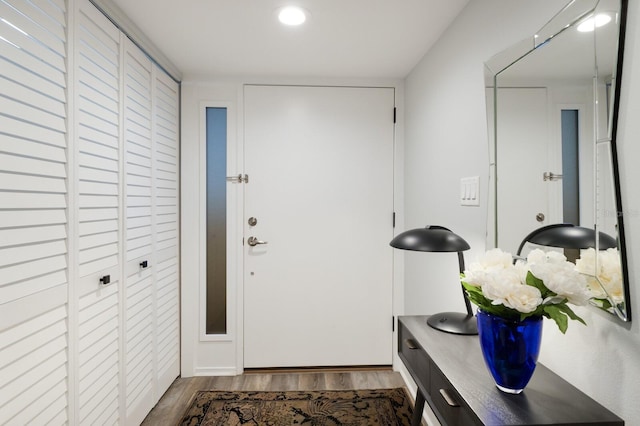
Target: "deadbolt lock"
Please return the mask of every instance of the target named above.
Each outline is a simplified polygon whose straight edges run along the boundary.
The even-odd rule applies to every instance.
[[[250,226],[256,226],[258,221],[257,220],[255,217],[250,217],[248,220],[249,227]]]

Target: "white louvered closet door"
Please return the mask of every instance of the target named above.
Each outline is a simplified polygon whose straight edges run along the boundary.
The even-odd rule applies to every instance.
[[[0,139],[0,424],[35,424],[62,425],[68,421],[67,351],[68,313],[67,241],[66,104],[66,10],[64,1],[32,2],[26,0],[0,1]]]
[[[178,169],[179,133],[179,87],[87,0],[0,0],[0,227],[0,425],[98,425],[139,424],[179,373]]]
[[[155,404],[154,393],[154,325],[155,321],[154,294],[153,224],[152,219],[153,197],[152,166],[152,63],[132,42],[126,39],[124,62],[124,114],[125,218],[125,295],[124,299],[125,321],[125,348],[126,424],[139,424]]]
[[[155,193],[154,214],[156,261],[155,267],[156,289],[156,318],[155,331],[156,345],[157,385],[159,392],[157,399],[161,396],[180,373],[179,275],[179,85],[158,68],[154,66],[153,93],[153,116],[154,120],[153,133],[154,158],[153,167]]]
[[[76,126],[74,142],[76,149],[75,166],[76,200],[78,220],[76,301],[77,305],[77,356],[76,363],[77,409],[75,423],[80,424],[117,424],[120,417],[120,316],[119,312],[120,260],[120,127],[119,30],[103,15],[86,0],[77,1],[75,37],[75,59],[74,76]]]

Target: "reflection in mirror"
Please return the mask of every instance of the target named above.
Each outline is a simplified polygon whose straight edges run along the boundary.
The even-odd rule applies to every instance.
[[[607,249],[597,238],[585,250],[565,250],[565,255],[590,277],[596,305],[626,321],[630,321],[629,292],[615,143],[620,75],[627,0],[573,0],[559,12],[535,35],[494,56],[486,64],[487,110],[490,145],[490,180],[489,245],[515,253],[523,238],[534,230],[547,225],[566,223],[597,230],[609,236],[608,241],[615,241],[617,247]],[[595,24],[589,22],[592,17],[599,17]]]

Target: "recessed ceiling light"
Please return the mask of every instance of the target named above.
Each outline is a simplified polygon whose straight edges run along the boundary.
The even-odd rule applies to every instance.
[[[306,14],[304,10],[298,7],[293,6],[289,6],[280,10],[278,14],[278,18],[280,22],[286,25],[293,26],[300,25],[306,21]]]
[[[590,32],[595,30],[593,29],[600,27],[609,23],[612,19],[610,15],[605,13],[603,13],[593,16],[587,19],[580,24],[577,29],[581,32]]]

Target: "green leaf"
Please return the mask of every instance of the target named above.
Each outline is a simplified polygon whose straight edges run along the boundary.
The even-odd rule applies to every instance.
[[[566,304],[561,304],[559,305],[554,305],[556,306],[562,311],[570,318],[573,320],[576,320],[580,322],[585,325],[587,325],[585,321],[580,317]]]
[[[605,298],[593,298],[592,300],[591,298],[591,303],[595,306],[606,311],[607,311],[613,307],[613,306],[609,300]]]
[[[533,275],[531,271],[528,271],[526,278],[527,285],[533,286],[539,290],[541,294],[543,299],[552,296],[557,295],[545,286],[543,281]]]
[[[555,321],[560,330],[564,335],[568,327],[568,318],[566,313],[558,307],[561,305],[544,305],[544,311],[546,315],[549,318]]]

